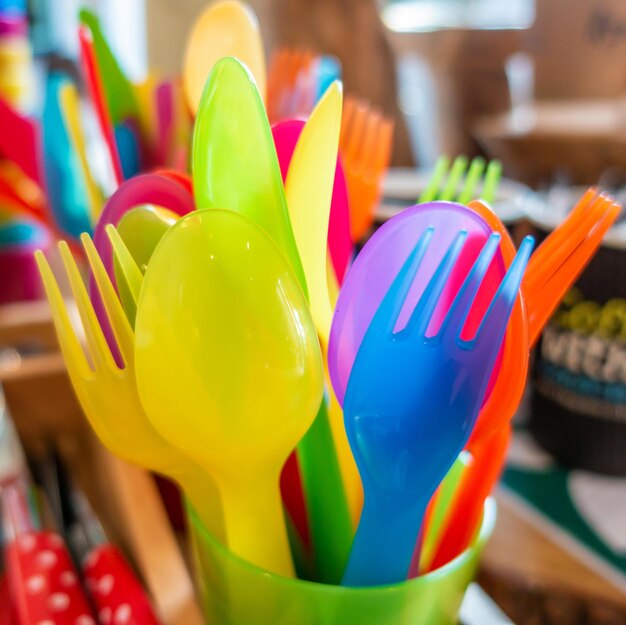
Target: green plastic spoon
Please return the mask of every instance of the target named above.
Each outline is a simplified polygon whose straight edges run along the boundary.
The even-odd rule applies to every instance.
[[[198,109],[193,136],[192,163],[194,196],[197,208],[226,208],[242,214],[265,230],[286,256],[304,292],[308,295],[302,266],[289,218],[280,169],[266,112],[254,80],[244,65],[235,58],[229,57],[217,61],[208,79]]]
[[[94,47],[104,87],[105,95],[111,116],[112,122],[116,125],[130,118],[139,119],[138,105],[133,86],[122,70],[103,32],[98,17],[91,11],[87,9],[81,9],[79,15],[81,23],[89,27],[93,37]]]

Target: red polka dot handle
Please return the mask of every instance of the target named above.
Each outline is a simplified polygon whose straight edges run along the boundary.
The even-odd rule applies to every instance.
[[[60,536],[49,531],[29,531],[20,534],[5,547],[5,560],[9,589],[18,625],[96,625],[94,618],[68,552]]]
[[[145,592],[129,565],[117,549],[108,543],[95,548],[85,560],[83,570],[87,588],[96,607],[99,625],[159,625]]]

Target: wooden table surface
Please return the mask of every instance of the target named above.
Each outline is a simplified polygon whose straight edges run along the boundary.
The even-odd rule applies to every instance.
[[[482,561],[479,583],[518,625],[534,624],[577,625],[626,625],[626,591],[562,545],[515,496],[502,488],[497,491],[498,517],[494,533],[487,545]]]

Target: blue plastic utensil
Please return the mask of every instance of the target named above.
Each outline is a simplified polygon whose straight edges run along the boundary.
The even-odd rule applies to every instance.
[[[383,225],[369,240],[356,259],[343,284],[337,304],[331,331],[328,358],[328,362],[332,383],[339,402],[343,404],[346,387],[355,357],[367,329],[384,296],[421,233],[429,226],[434,226],[433,242],[410,291],[399,324],[406,323],[406,313],[414,307],[458,230],[467,230],[467,239],[442,299],[442,304],[436,312],[440,317],[445,311],[444,301],[450,302],[492,230],[480,215],[466,206],[447,202],[432,202],[409,208]],[[472,309],[467,330],[475,330],[506,271],[502,258],[499,252],[493,260],[476,302]]]
[[[414,281],[424,260],[434,246],[436,229],[430,226],[424,229],[384,297],[365,333],[352,368],[344,402],[344,416],[347,434],[359,469],[364,489],[364,507],[343,581],[343,585],[364,586],[394,583],[406,578],[426,506],[437,487],[463,448],[477,416],[533,244],[531,236],[525,239],[474,335],[468,338],[465,326],[471,308],[499,245],[500,234],[490,235],[439,324],[436,318],[449,281],[461,257],[468,235],[462,230],[456,233],[415,305],[405,312],[405,323],[398,323]]]
[[[71,144],[66,124],[60,107],[59,96],[62,87],[69,82],[68,78],[58,73],[51,73],[47,78],[45,100],[42,125],[47,184],[51,209],[56,222],[63,233],[77,239],[82,232],[92,232],[92,226],[89,214],[86,185],[82,177],[79,159]]]

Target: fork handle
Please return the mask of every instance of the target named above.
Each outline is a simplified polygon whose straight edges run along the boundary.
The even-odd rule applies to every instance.
[[[356,533],[349,559],[342,581],[343,586],[373,586],[398,583],[407,579],[410,565],[415,551],[420,528],[430,496],[426,497],[416,505],[413,500],[408,506],[402,502],[398,503],[388,498],[377,498],[377,501],[369,500],[366,492],[362,514]]]

